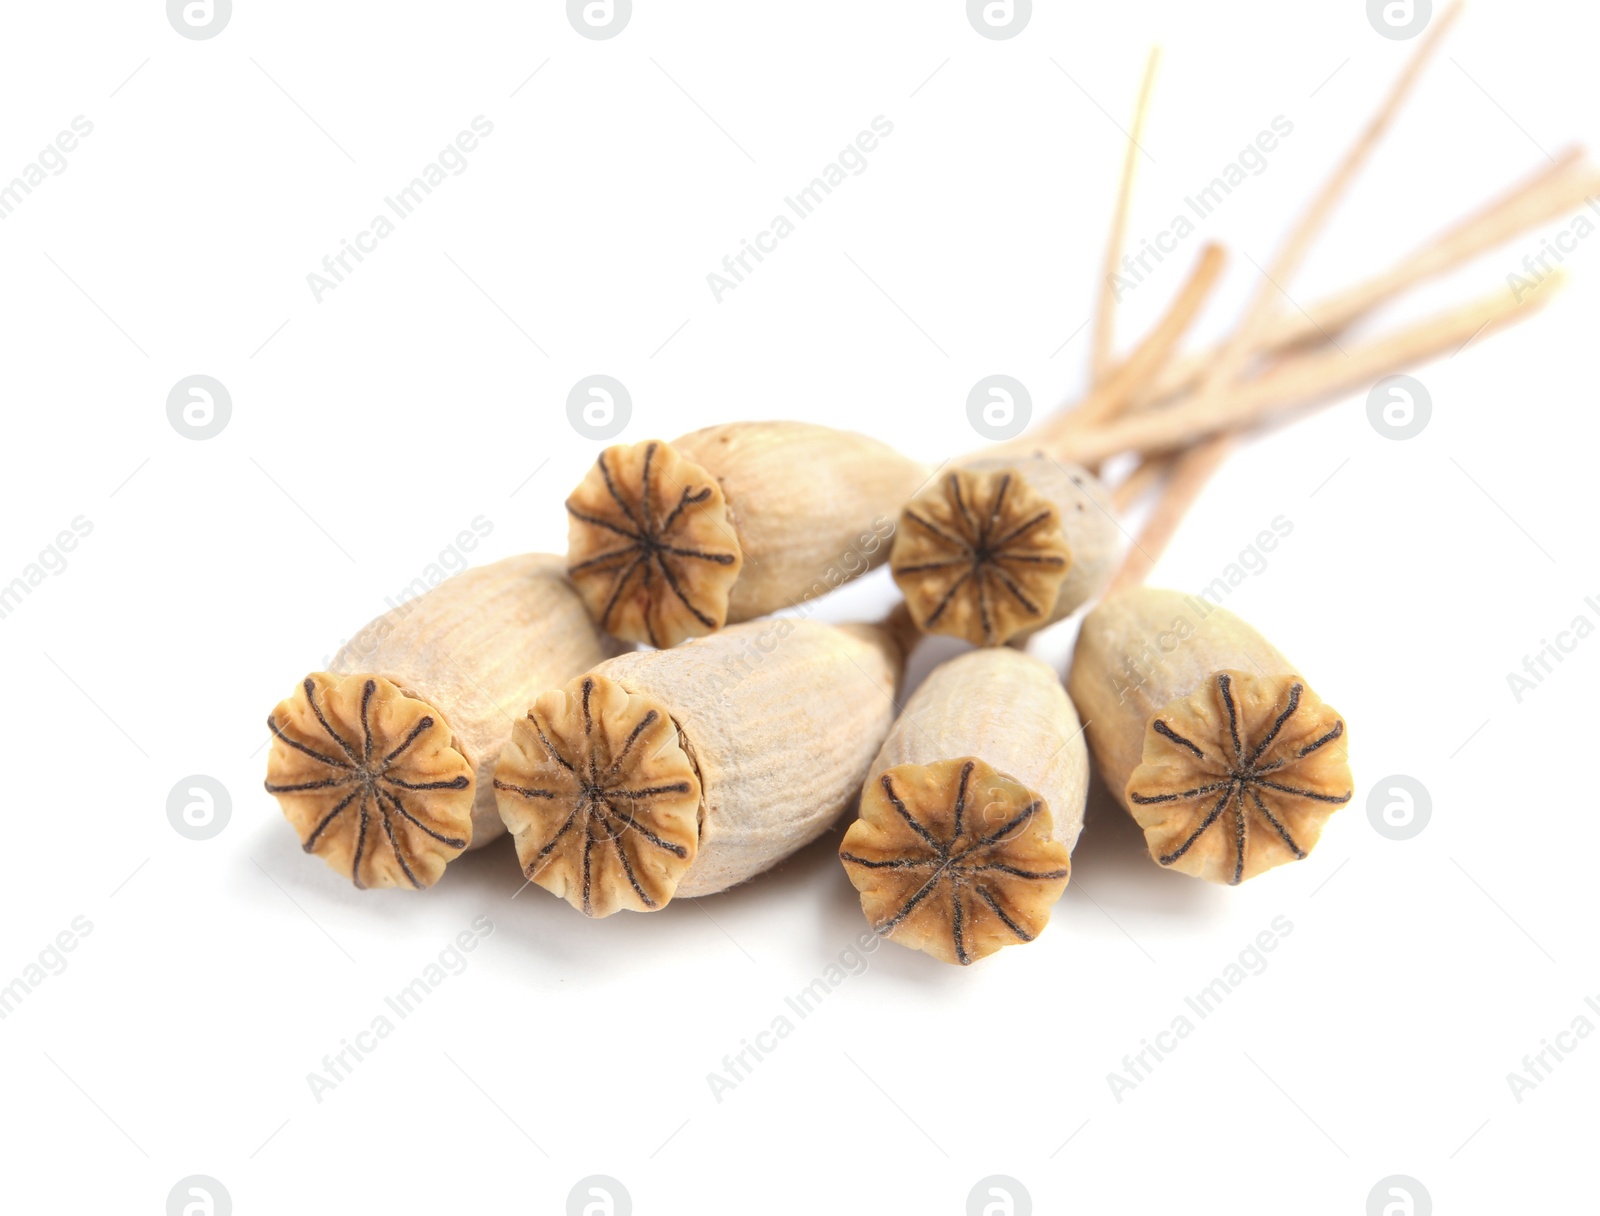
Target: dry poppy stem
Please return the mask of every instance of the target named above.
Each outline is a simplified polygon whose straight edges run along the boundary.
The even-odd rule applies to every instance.
[[[331,671],[309,674],[268,718],[273,737],[266,782],[304,846],[359,887],[430,886],[461,851],[483,845],[504,833],[491,784],[493,766],[514,722],[532,697],[617,653],[620,647],[598,629],[564,575],[563,559],[535,553],[460,573],[378,618],[356,634],[330,662]]]
[[[1113,489],[1112,494],[1114,505],[1119,512],[1125,514],[1172,471],[1177,459],[1175,453],[1161,452],[1151,454],[1141,459],[1135,466]]]
[[[590,916],[661,909],[675,897],[692,898],[725,890],[771,867],[825,832],[855,798],[894,716],[896,692],[915,631],[901,611],[880,625],[837,626],[789,618],[744,623],[670,650],[632,652],[605,662],[562,687],[542,692],[513,730],[494,773],[500,813],[514,836],[525,876]]]
[[[1062,415],[1059,429],[1066,432],[1094,426],[1125,411],[1161,373],[1213,291],[1226,265],[1226,251],[1222,246],[1212,243],[1205,246],[1195,267],[1166,313],[1135,351],[1103,384],[1097,385],[1081,403]]]
[[[1108,596],[1144,581],[1206,485],[1232,452],[1238,441],[1237,434],[1228,433],[1205,439],[1172,462],[1171,473],[1157,508],[1146,522],[1135,545],[1130,548],[1122,566],[1107,591]]]
[[[1312,309],[1314,322],[1296,313],[1281,314],[1270,343],[1273,352],[1342,329],[1387,299],[1431,275],[1446,272],[1477,255],[1600,194],[1600,173],[1576,166],[1581,153],[1574,149],[1552,166],[1421,249],[1398,268],[1351,289]],[[1173,468],[1176,453],[1147,455],[1112,493],[1118,511],[1126,511]],[[1193,358],[1187,370],[1164,386],[1163,393],[1182,391],[1211,353]]]
[[[1305,260],[1321,230],[1409,96],[1426,65],[1461,10],[1459,1],[1446,11],[1421,44],[1382,105],[1336,169],[1267,269],[1234,335],[1226,341],[1202,378],[1196,396],[1201,407],[1226,392],[1241,379],[1247,366],[1265,344],[1268,324],[1284,311],[1279,300]],[[1228,434],[1214,435],[1178,457],[1161,506],[1146,526],[1138,544],[1132,548],[1112,586],[1118,588],[1140,583],[1171,539],[1186,512],[1233,449],[1237,440]]]
[[[1337,351],[1291,357],[1265,373],[1208,400],[1192,399],[1162,410],[1137,413],[1046,446],[1060,458],[1090,465],[1122,452],[1156,452],[1179,449],[1214,433],[1254,428],[1309,405],[1335,399],[1352,390],[1444,353],[1453,353],[1471,341],[1528,318],[1548,302],[1566,278],[1557,271],[1518,301],[1508,289],[1404,328],[1344,353]]]
[[[1582,151],[1575,148],[1450,230],[1434,238],[1395,267],[1311,306],[1306,313],[1283,312],[1268,325],[1262,352],[1277,353],[1339,333],[1385,303],[1424,281],[1451,271],[1520,234],[1563,215],[1600,194],[1600,173],[1581,164]],[[1218,353],[1212,350],[1177,360],[1160,376],[1147,400],[1156,403],[1190,391]]]
[[[1007,945],[1030,942],[1041,932],[1070,875],[1070,855],[1082,828],[1089,762],[1079,719],[1054,669],[1016,649],[972,651],[938,667],[909,699],[875,759],[862,794],[859,817],[846,832],[839,854],[874,931],[947,962],[967,965]]]
[[[1150,50],[1128,138],[1111,229],[1107,242],[1093,338],[1091,369],[1092,384],[1098,386],[1111,374],[1114,358],[1117,301],[1115,276],[1123,254],[1138,156],[1142,153],[1141,141],[1161,54],[1159,45]]]

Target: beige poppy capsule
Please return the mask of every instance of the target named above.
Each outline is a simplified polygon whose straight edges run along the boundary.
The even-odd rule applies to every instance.
[[[1067,685],[1074,702],[1085,716],[1090,748],[1104,783],[1142,827],[1152,856],[1158,863],[1210,881],[1235,885],[1275,866],[1308,856],[1329,816],[1353,797],[1345,724],[1333,709],[1322,702],[1284,657],[1250,626],[1228,610],[1179,592],[1141,588],[1115,593],[1083,621]]]
[[[919,627],[926,632],[957,636],[978,645],[994,646],[1017,640],[1068,616],[1104,590],[1120,559],[1123,541],[1108,491],[1089,471],[1038,454],[1012,459],[975,459],[938,475],[902,510],[890,559],[892,572]]]
[[[620,645],[600,631],[565,575],[562,558],[529,554],[463,572],[369,623],[332,659],[331,671],[309,674],[267,719],[273,737],[265,781],[304,845],[358,887],[431,886],[461,851],[486,844],[506,830],[495,807],[491,773],[501,747],[531,697],[619,652]]]
[[[881,935],[950,963],[967,965],[1006,946],[1035,940],[1070,878],[1070,855],[1081,831],[1088,780],[1088,755],[1079,718],[1052,667],[1020,651],[1003,648],[970,652],[936,668],[909,700],[871,767],[856,820],[845,834],[839,853],[868,920]]]
[[[668,443],[656,440],[606,449],[569,499],[569,573],[599,622],[616,636],[662,648],[782,609],[825,593],[887,559],[889,533],[901,507],[928,477],[929,468],[866,436],[803,422],[746,422],[709,427]]]
[[[500,808],[527,877],[592,917],[662,908],[674,898],[714,894],[761,873],[824,833],[854,799],[894,716],[894,698],[913,630],[901,617],[882,625],[836,626],[786,617],[746,623],[673,649],[622,654],[560,688],[543,692],[513,729],[494,774]]]

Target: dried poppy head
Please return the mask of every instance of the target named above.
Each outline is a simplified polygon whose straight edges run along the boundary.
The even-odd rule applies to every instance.
[[[1261,677],[1224,669],[1189,695],[1170,702],[1151,718],[1145,736],[1143,758],[1127,782],[1126,798],[1158,864],[1232,886],[1285,862],[1303,859],[1317,842],[1326,819],[1353,796],[1343,720],[1296,676]]]
[[[1329,815],[1352,798],[1345,723],[1311,689],[1289,660],[1246,621],[1201,597],[1138,585],[1110,595],[1086,617],[1080,629],[1067,686],[1084,717],[1091,750],[1102,782],[1141,826],[1156,863],[1232,886],[1286,861],[1302,859],[1312,850]]]
[[[922,631],[957,636],[978,645],[995,646],[1024,636],[1065,618],[1105,588],[1120,554],[1121,538],[1107,492],[1091,473],[1040,454],[1016,458],[973,460],[930,481],[903,509],[890,559],[891,571]]]
[[[969,469],[946,472],[904,508],[891,556],[891,571],[920,627],[926,632],[948,634],[993,646],[1046,622],[1071,561],[1071,551],[1062,533],[1060,511],[1010,468],[982,471]]]
[[[450,727],[432,706],[406,695],[390,681],[373,675],[337,676],[314,672],[267,719],[273,736],[266,782],[306,849],[361,887],[429,887],[472,840],[473,769],[457,748]]]
[[[527,877],[588,915],[601,918],[622,909],[651,912],[667,904],[697,852],[701,784],[667,709],[649,698],[630,694],[619,684],[602,676],[586,675],[560,689],[544,693],[515,728],[495,770],[494,784],[501,815],[514,835],[519,859]]]
[[[720,629],[726,621],[729,594],[744,561],[718,481],[667,443],[650,441],[608,448],[566,502],[569,518],[569,575],[602,628],[626,640],[664,647]]]
[[[876,932],[948,962],[967,965],[1008,945],[1032,941],[1048,922],[1050,909],[1068,884],[1071,850],[1054,838],[1051,811],[1033,791],[979,759],[968,757],[921,765],[908,763],[885,771],[863,791],[859,818],[846,832],[839,854]]]

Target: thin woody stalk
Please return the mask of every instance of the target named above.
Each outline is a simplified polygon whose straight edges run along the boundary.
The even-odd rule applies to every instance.
[[[1474,340],[1529,318],[1549,301],[1566,279],[1557,271],[1518,301],[1507,289],[1343,352],[1290,357],[1261,375],[1208,400],[1191,399],[1171,407],[1128,415],[1093,429],[1048,441],[1047,449],[1059,458],[1091,465],[1121,452],[1156,452],[1178,449],[1214,433],[1254,428],[1280,418],[1299,408],[1335,399],[1352,390],[1369,386],[1376,380],[1439,355],[1458,350]]]
[[[1126,241],[1126,233],[1138,156],[1143,152],[1141,141],[1160,58],[1160,47],[1151,47],[1140,88],[1125,153],[1110,233],[1107,241],[1093,339],[1091,362],[1091,381],[1097,387],[1110,376],[1114,364],[1115,326],[1117,301],[1115,278]]]
[[[664,908],[673,898],[693,898],[722,891],[768,869],[827,830],[853,800],[894,717],[894,699],[914,632],[900,613],[881,625],[836,626],[787,618],[741,624],[671,650],[634,652],[608,661],[562,687],[542,692],[512,732],[493,776],[501,815],[513,834],[525,876],[591,917]]]
[[[1600,193],[1600,174],[1581,163],[1582,150],[1574,148],[1442,235],[1433,238],[1398,265],[1300,311],[1283,312],[1268,324],[1261,347],[1265,353],[1281,354],[1297,346],[1323,343],[1327,335],[1340,333],[1383,304],[1415,286],[1456,269],[1512,238],[1588,204]],[[1218,356],[1215,349],[1176,360],[1156,381],[1143,404],[1176,398],[1193,389],[1199,378]]]
[[[265,781],[305,848],[359,887],[431,887],[454,857],[504,834],[492,787],[492,768],[517,716],[532,696],[616,654],[620,647],[597,629],[556,557],[535,553],[466,571],[376,619],[356,634],[331,661],[329,671],[309,673],[267,719],[273,737]]]

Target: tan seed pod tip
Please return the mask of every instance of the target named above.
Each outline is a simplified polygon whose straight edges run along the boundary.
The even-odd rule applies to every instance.
[[[899,509],[928,475],[925,466],[866,436],[801,422],[749,422],[710,427],[668,443],[656,440],[606,449],[569,500],[569,570],[595,616],[617,637],[664,648],[813,598],[886,559],[886,534]]]
[[[1090,746],[1105,784],[1143,828],[1151,855],[1159,865],[1232,886],[1289,861],[1304,859],[1314,847],[1329,816],[1353,797],[1345,723],[1262,636],[1227,609],[1176,592],[1136,588],[1113,595],[1085,618],[1069,679],[1070,694],[1088,717]]]
[[[903,508],[891,556],[891,570],[917,623],[926,632],[957,636],[978,645],[993,646],[1024,637],[1067,616],[1104,590],[1117,561],[1121,543],[1108,492],[1089,472],[1039,455],[1013,460],[980,459],[940,475]]]
[[[307,850],[360,887],[431,887],[452,859],[505,833],[490,782],[500,749],[532,697],[619,652],[619,644],[598,629],[555,556],[528,554],[464,572],[372,621],[334,656],[331,672],[311,674],[268,717],[273,738],[265,781]]]
[[[864,914],[878,933],[949,963],[968,965],[1008,945],[1031,942],[1041,933],[1070,876],[1070,854],[1081,831],[1088,778],[1088,757],[1078,717],[1056,673],[1046,664],[1017,650],[1001,649],[971,652],[936,668],[909,701],[875,760],[861,798],[859,817],[849,828],[839,850],[845,870],[860,894]]]
[[[675,649],[624,654],[536,700],[503,751],[493,779],[502,816],[513,833],[524,875],[589,916],[606,916],[620,910],[656,911],[674,899],[717,893],[769,868],[826,831],[853,800],[893,717],[893,696],[903,668],[908,627],[842,626],[780,618],[738,625]]]

